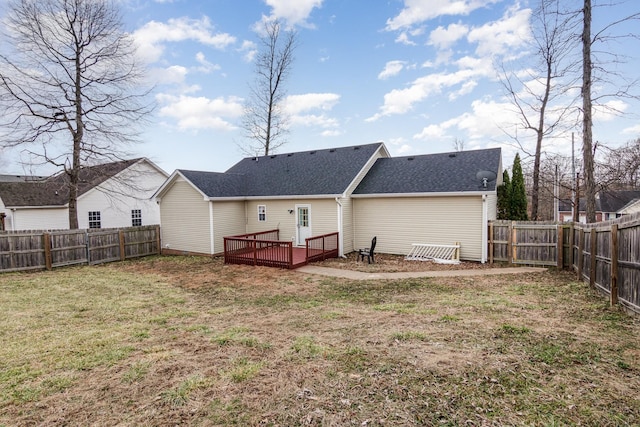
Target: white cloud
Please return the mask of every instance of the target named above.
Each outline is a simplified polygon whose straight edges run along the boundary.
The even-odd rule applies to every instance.
[[[430,33],[428,44],[436,46],[439,49],[443,49],[451,47],[456,42],[465,36],[469,30],[468,26],[461,24],[456,24],[454,23],[445,28],[441,26],[438,27]]]
[[[326,137],[334,137],[341,136],[343,133],[344,132],[334,129],[330,130],[323,130],[325,131],[321,132],[321,136]]]
[[[235,97],[209,99],[205,97],[192,97],[183,95],[177,96],[165,94],[159,94],[156,98],[159,104],[163,105],[159,111],[159,116],[169,117],[177,120],[179,130],[194,131],[208,129],[228,131],[232,130],[236,128],[229,119],[236,119],[242,115],[243,109],[241,98]]]
[[[409,35],[405,32],[401,32],[395,40],[396,43],[399,43],[410,46],[414,46],[417,44],[416,43],[409,39]]]
[[[342,133],[338,130],[339,124],[338,120],[326,114],[329,111],[338,103],[341,95],[330,93],[308,93],[310,94],[294,95],[288,96],[285,102],[285,111],[290,117],[291,125],[311,127],[319,127],[323,129],[322,136],[336,136]],[[314,112],[320,109],[320,114]]]
[[[378,78],[379,79],[383,80],[396,75],[401,72],[404,67],[406,63],[404,61],[394,60],[395,61],[390,61],[386,63],[383,71],[379,73]]]
[[[293,115],[301,114],[301,113],[317,109],[325,111],[330,111],[340,99],[340,95],[331,93],[307,93],[309,94],[295,95],[291,95],[286,98],[285,103],[285,108],[288,114]]]
[[[196,53],[196,61],[201,65],[197,67],[196,66],[195,70],[206,74],[216,70],[220,70],[220,66],[207,61],[205,55],[201,52]]]
[[[314,27],[306,21],[314,9],[322,6],[323,0],[264,0],[266,4],[272,8],[271,15],[268,17],[263,17],[263,20],[267,20],[280,19],[285,21],[290,26],[294,26],[298,25],[306,27]]]
[[[606,122],[611,121],[620,116],[628,109],[629,105],[624,101],[618,99],[614,100],[611,100],[601,105],[594,105],[594,109],[593,117],[594,121],[602,122]]]
[[[427,140],[436,139],[440,139],[446,134],[446,130],[443,126],[431,124],[423,129],[421,132],[413,136],[414,139]]]
[[[467,15],[476,9],[501,1],[502,0],[404,0],[404,7],[397,16],[387,21],[386,29],[390,31],[411,27],[422,22],[445,15]]]
[[[137,43],[139,48],[139,53],[146,61],[150,63],[158,61],[161,57],[164,51],[164,44],[169,42],[195,41],[219,49],[223,49],[236,42],[236,38],[226,33],[213,34],[213,27],[208,18],[204,17],[199,20],[183,17],[178,18],[170,19],[165,23],[153,21],[149,22],[134,32],[133,36]]]
[[[188,74],[187,68],[178,65],[174,65],[166,68],[154,68],[149,70],[150,78],[154,84],[180,84],[184,83],[186,75]]]
[[[471,43],[477,43],[476,54],[481,57],[487,56],[491,57],[508,54],[517,57],[520,52],[519,48],[526,44],[531,37],[531,33],[529,21],[531,14],[531,9],[517,9],[517,5],[509,9],[501,19],[470,30],[467,40]]]
[[[381,111],[373,116],[366,119],[366,121],[374,121],[384,116],[406,113],[412,109],[414,104],[424,100],[429,96],[441,93],[443,89],[452,87],[463,84],[471,78],[478,75],[478,70],[467,69],[448,74],[438,73],[425,76],[415,80],[408,88],[402,89],[395,89],[384,95],[384,104],[380,109]]]
[[[240,48],[238,50],[244,54],[243,56],[245,61],[248,62],[253,62],[254,58],[258,51],[257,46],[254,42],[245,40],[242,44]]]
[[[623,129],[622,133],[627,134],[632,134],[636,135],[640,134],[640,125],[634,125],[636,126],[628,127]]]

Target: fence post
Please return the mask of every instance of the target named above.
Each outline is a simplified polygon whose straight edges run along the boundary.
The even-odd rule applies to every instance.
[[[43,232],[43,242],[44,250],[45,264],[46,270],[52,270],[52,265],[51,242],[51,237],[50,233],[45,232],[44,234]]]
[[[489,224],[489,263],[491,266],[494,262],[494,224],[492,220]]]
[[[572,221],[569,225],[569,265],[572,270],[574,263],[574,247],[575,233],[575,229],[574,227],[575,225]]]
[[[515,223],[513,220],[509,225],[508,251],[508,262],[512,265],[516,257],[516,249],[515,245],[516,237]]]
[[[564,244],[563,227],[560,223],[557,227],[557,269],[563,269],[564,265]]]
[[[578,251],[577,256],[578,254],[577,276],[578,280],[582,280],[583,265],[584,257],[584,237],[585,233],[583,228],[580,228],[579,233]]]
[[[161,232],[160,225],[156,225],[155,230],[156,234],[157,254],[157,255],[161,255]]]
[[[591,236],[590,241],[591,245],[590,252],[591,250],[590,261],[590,274],[589,281],[591,287],[595,287],[596,279],[596,262],[597,240],[596,227],[592,227],[590,232]]]
[[[86,253],[87,255],[87,264],[90,265],[91,263],[91,251],[89,235],[88,229],[86,229],[84,234],[85,234]]]
[[[618,302],[618,224],[612,224],[611,229],[611,271],[610,294],[610,302],[612,306],[616,305]]]
[[[119,229],[118,233],[119,239],[120,259],[122,261],[126,260],[125,247],[125,240],[124,231]]]

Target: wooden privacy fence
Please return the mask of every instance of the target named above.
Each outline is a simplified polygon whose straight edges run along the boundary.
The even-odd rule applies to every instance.
[[[21,271],[40,269],[51,269],[57,267],[79,264],[97,264],[156,254],[160,254],[160,226],[143,226],[118,229],[97,229],[46,231],[18,231],[0,232],[0,272]]]
[[[501,261],[516,264],[554,266],[560,268],[573,268],[579,279],[587,281],[594,287],[609,295],[612,304],[619,303],[640,315],[640,214],[634,214],[609,221],[591,224],[540,222],[492,221],[489,226],[489,262]]]

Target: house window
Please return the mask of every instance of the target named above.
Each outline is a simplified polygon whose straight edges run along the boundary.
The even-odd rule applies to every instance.
[[[265,221],[266,221],[266,205],[258,205],[258,221],[262,222]]]
[[[89,211],[88,214],[89,224],[89,228],[101,228],[101,220],[100,211]]]
[[[142,217],[141,210],[139,209],[134,209],[131,211],[132,219],[132,226],[142,226]]]

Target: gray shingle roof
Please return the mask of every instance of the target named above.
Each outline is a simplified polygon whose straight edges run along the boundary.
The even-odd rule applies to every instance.
[[[202,192],[209,197],[243,197],[245,192],[247,178],[245,175],[229,173],[222,173],[198,171],[186,170],[177,170]]]
[[[40,181],[30,182],[0,182],[0,197],[6,207],[37,206],[63,206],[68,203],[69,193],[68,183],[70,178],[62,172]],[[132,159],[93,166],[83,167],[80,172],[80,181],[78,189],[78,197],[142,159]]]
[[[378,159],[368,174],[354,191],[354,195],[377,194],[438,193],[447,192],[493,191],[496,187],[496,179],[489,181],[485,189],[482,184],[482,180],[477,176],[479,171],[489,171],[496,174],[500,173],[501,148],[488,149],[392,158],[382,158]]]
[[[253,197],[335,195],[343,193],[374,154],[384,144],[376,143],[363,145],[254,157],[245,158],[223,173],[204,172],[180,170],[181,173],[208,197]]]
[[[246,175],[246,196],[325,195],[342,194],[372,156],[384,144],[376,143],[372,144],[281,154],[277,155],[246,158],[230,168],[227,172]]]
[[[609,191],[603,191],[599,193],[599,197],[600,207],[602,212],[617,212],[620,210],[632,201],[640,198],[640,190],[619,190],[617,191],[611,190]]]
[[[18,175],[4,174],[0,174],[0,182],[15,182],[36,181],[46,179],[46,177],[40,176]]]

